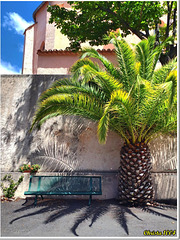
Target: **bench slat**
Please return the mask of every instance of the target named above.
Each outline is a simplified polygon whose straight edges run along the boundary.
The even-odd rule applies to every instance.
[[[31,186],[29,187],[29,191],[43,191],[47,192],[51,190],[52,191],[58,192],[59,191],[79,191],[83,192],[90,191],[100,191],[101,189],[101,179],[96,177],[97,178],[91,177],[87,178],[87,177],[68,177],[61,176],[59,177],[55,176],[55,177],[50,176],[52,177],[36,176],[38,177],[32,176],[34,177],[30,176],[32,177],[31,182]],[[42,184],[41,182],[42,180]]]
[[[95,192],[91,191],[93,192],[87,192],[89,191],[85,192],[77,192],[79,191],[73,192],[67,192],[69,191],[63,192],[51,192],[35,191],[28,191],[24,192],[24,195],[100,195],[103,193],[101,192]]]
[[[101,177],[99,176],[30,176],[29,188],[28,191],[24,192],[24,195],[34,195],[36,196],[35,201],[35,205],[37,201],[37,195],[86,195],[90,195],[89,202],[90,205],[91,201],[91,196],[94,195],[102,195],[101,182]]]

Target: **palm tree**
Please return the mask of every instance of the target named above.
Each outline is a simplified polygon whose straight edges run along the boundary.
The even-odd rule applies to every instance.
[[[160,46],[155,46],[155,37],[151,36],[147,40],[143,40],[132,48],[128,44],[124,39],[113,36],[111,41],[114,45],[117,58],[118,66],[114,66],[110,61],[95,50],[90,48],[85,50],[81,58],[71,68],[72,75],[70,79],[64,79],[56,82],[46,91],[40,96],[38,108],[32,124],[31,130],[35,127],[39,127],[49,118],[59,115],[77,115],[98,122],[97,134],[100,143],[105,143],[109,130],[113,130],[124,139],[124,145],[121,150],[120,155],[119,182],[119,199],[121,203],[134,205],[147,204],[153,202],[153,187],[151,177],[151,157],[148,145],[151,140],[157,137],[161,134],[171,134],[176,132],[177,116],[177,111],[176,107],[177,103],[176,90],[177,81],[176,64],[175,59],[160,68],[156,69],[157,63],[165,43]],[[101,61],[101,66],[96,62],[91,60],[90,57]]]

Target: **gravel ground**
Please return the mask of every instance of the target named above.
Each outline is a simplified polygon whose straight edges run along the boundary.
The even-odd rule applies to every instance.
[[[1,237],[48,237],[73,237],[77,236],[82,237],[123,237],[121,238],[131,237],[130,239],[143,237],[147,239],[154,233],[154,237],[160,236],[160,239],[173,237],[173,239],[177,239],[177,211],[176,206],[164,205],[160,207],[145,207],[139,208],[120,206],[116,200],[111,200],[101,201],[93,200],[91,206],[87,205],[88,201],[84,200],[47,199],[39,200],[36,207],[32,206],[33,200],[30,200],[23,206],[24,200],[20,199],[18,201],[1,203]]]

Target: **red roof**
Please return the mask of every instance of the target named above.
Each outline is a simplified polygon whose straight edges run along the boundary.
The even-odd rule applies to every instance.
[[[37,52],[37,54],[41,56],[46,55],[76,55],[82,53],[82,51],[78,51],[76,52],[69,50],[59,50],[55,49],[43,50],[39,49]],[[109,49],[101,49],[103,50],[98,49],[97,51],[101,53],[112,53],[116,52],[112,49],[113,50]]]

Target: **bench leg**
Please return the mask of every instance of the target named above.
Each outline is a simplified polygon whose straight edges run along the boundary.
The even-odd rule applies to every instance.
[[[38,195],[36,195],[35,198],[34,202],[34,206],[38,205],[37,204],[37,199]]]
[[[90,207],[92,199],[92,195],[89,196],[89,202],[88,204]]]
[[[42,195],[41,196],[42,201],[44,199]]]
[[[28,201],[28,198],[26,196],[25,202],[21,205],[25,205]]]

